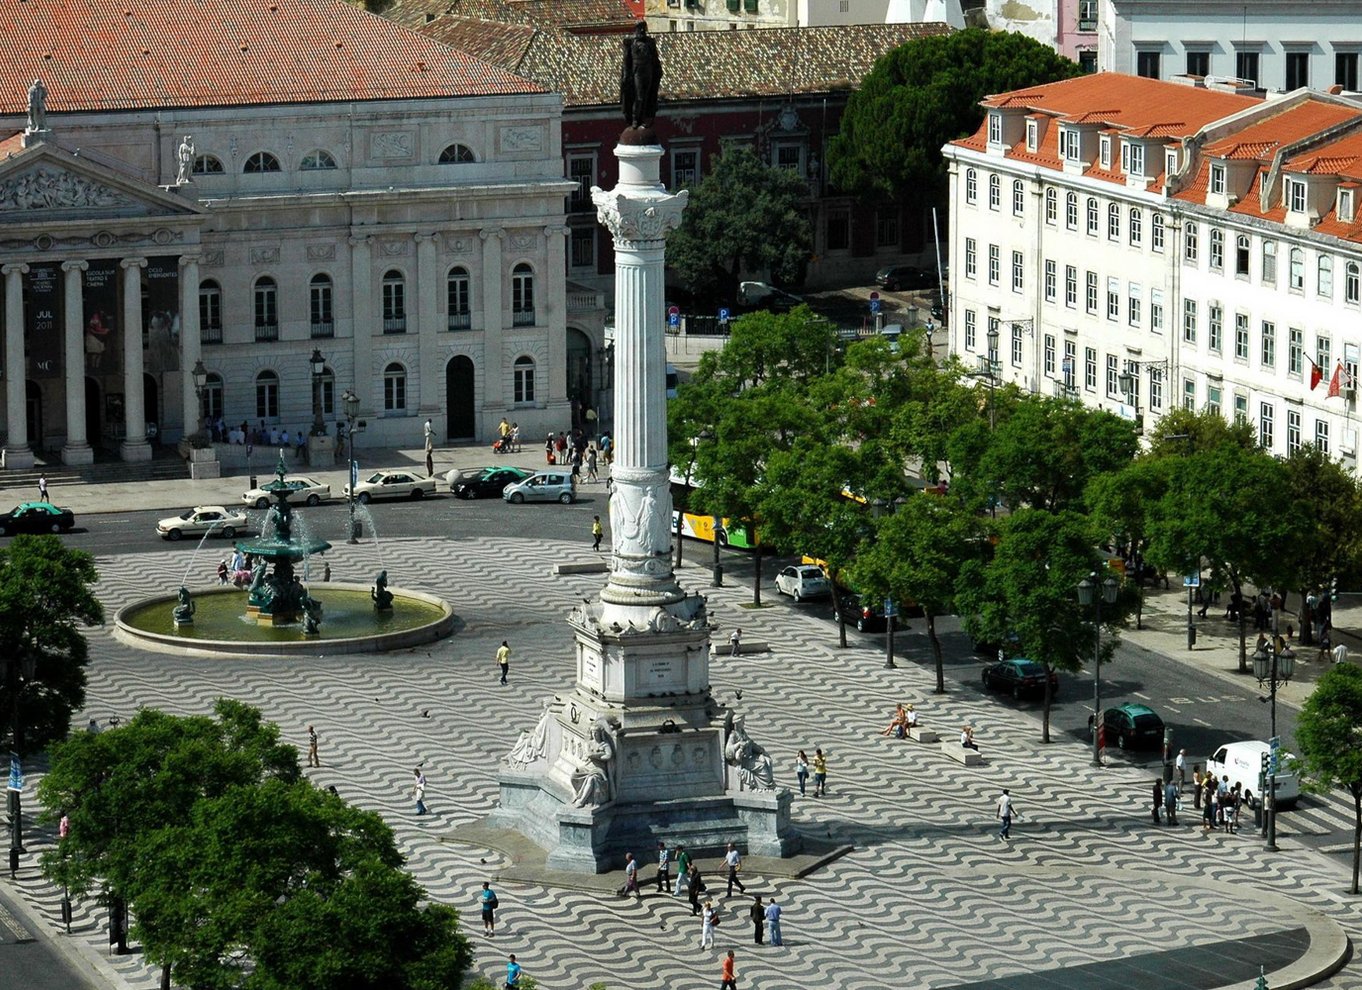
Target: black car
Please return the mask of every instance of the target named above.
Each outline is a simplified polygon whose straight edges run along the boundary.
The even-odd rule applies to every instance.
[[[898,291],[902,290],[917,291],[937,288],[939,284],[937,272],[911,265],[894,265],[884,267],[877,272],[875,280],[878,285],[888,291]]]
[[[499,468],[485,471],[473,478],[458,482],[453,489],[454,496],[465,499],[488,498],[499,498],[507,485],[517,483],[531,476],[532,472],[518,468]]]
[[[990,665],[982,670],[982,680],[985,689],[1009,692],[1015,700],[1025,694],[1044,694],[1046,679],[1046,671],[1043,665],[1025,658],[1013,658]],[[1056,674],[1051,670],[1049,677],[1052,693],[1057,690],[1058,682]]]
[[[854,593],[844,593],[839,596],[841,605],[845,610],[847,624],[854,624],[858,632],[870,632],[874,633],[887,631],[887,622],[881,600],[871,600]],[[894,630],[910,628],[901,620],[899,616],[894,616]],[[838,617],[834,600],[834,618]],[[900,606],[899,613],[904,611]]]
[[[1158,749],[1163,743],[1165,726],[1161,718],[1150,708],[1144,704],[1131,703],[1106,709],[1103,713],[1103,722],[1106,745],[1115,745],[1121,749]]]
[[[72,510],[55,506],[46,502],[26,502],[18,505],[9,513],[0,514],[0,536],[11,535],[17,533],[53,533],[70,531],[74,526],[74,516]]]

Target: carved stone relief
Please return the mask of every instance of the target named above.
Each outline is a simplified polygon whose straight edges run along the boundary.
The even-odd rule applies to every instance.
[[[412,131],[373,131],[370,136],[370,149],[372,157],[386,160],[405,159],[413,157],[415,153],[415,141]]]
[[[254,265],[276,264],[279,262],[280,250],[276,245],[275,247],[268,247],[252,248],[250,251],[250,262]]]
[[[502,152],[515,153],[537,151],[542,150],[544,139],[542,126],[509,126],[500,128],[499,135],[499,144]]]
[[[128,204],[131,200],[121,192],[96,181],[62,170],[40,167],[0,183],[0,210],[77,209],[102,208]]]
[[[331,260],[335,258],[336,252],[336,246],[333,242],[332,244],[316,244],[308,245],[306,249],[307,260],[316,261]]]

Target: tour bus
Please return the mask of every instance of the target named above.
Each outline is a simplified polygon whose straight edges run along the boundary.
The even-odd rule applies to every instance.
[[[678,506],[689,504],[688,496],[697,486],[673,470],[670,475],[670,484],[673,506],[672,531],[676,531],[677,521],[679,516],[682,535],[706,542],[714,542],[715,536],[714,517],[682,510]],[[755,526],[750,522],[722,518],[719,536],[719,545],[751,550],[759,541]]]

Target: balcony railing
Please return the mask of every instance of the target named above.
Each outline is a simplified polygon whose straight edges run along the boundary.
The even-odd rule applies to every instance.
[[[587,289],[580,290],[568,290],[567,295],[567,308],[570,313],[578,313],[605,308],[604,293]]]
[[[383,321],[383,332],[386,334],[402,334],[406,333],[406,319],[404,315],[397,317],[385,317]]]
[[[534,308],[527,309],[518,309],[513,311],[513,326],[519,327],[528,326],[534,326],[536,322]]]
[[[214,325],[205,325],[201,327],[200,335],[202,344],[220,344],[223,340],[223,328],[221,324]]]
[[[311,338],[330,338],[334,337],[334,322],[328,321],[324,322],[315,322],[311,323]]]
[[[447,329],[450,331],[459,331],[471,329],[471,313],[451,313],[448,317]]]
[[[277,341],[279,336],[279,329],[277,324],[256,324],[254,328],[254,336],[256,341]]]

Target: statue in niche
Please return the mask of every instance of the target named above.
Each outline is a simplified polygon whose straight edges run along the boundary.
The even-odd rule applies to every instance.
[[[574,789],[573,806],[586,807],[604,804],[612,800],[614,793],[614,765],[618,752],[608,720],[602,717],[594,721],[584,757],[587,767],[574,775]]]
[[[737,769],[741,784],[749,790],[766,791],[774,789],[774,777],[772,761],[766,751],[748,735],[745,729],[745,715],[732,716],[724,748],[726,762]]]
[[[186,135],[177,150],[177,185],[183,185],[191,182],[192,167],[195,155],[195,149],[191,135]]]
[[[662,68],[655,41],[649,36],[646,23],[640,20],[636,25],[633,36],[625,41],[620,83],[621,107],[628,125],[634,128],[650,128],[656,116]]]

